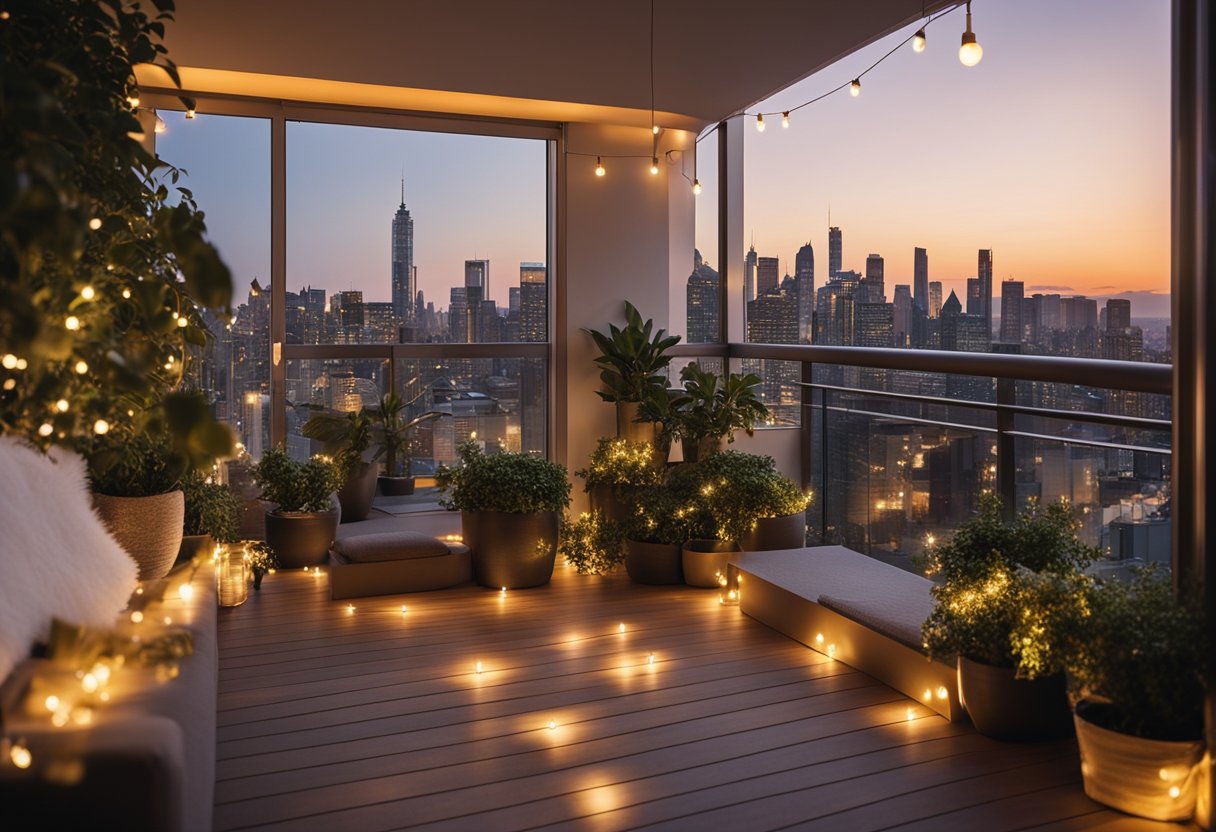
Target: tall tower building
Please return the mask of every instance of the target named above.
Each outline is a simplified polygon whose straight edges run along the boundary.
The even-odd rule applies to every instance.
[[[520,262],[519,308],[520,328],[520,340],[527,342],[543,342],[547,340],[548,309],[547,304],[547,269],[545,263]]]
[[[942,282],[938,281],[933,281],[929,283],[928,291],[929,303],[927,311],[930,318],[936,318],[940,317],[943,303],[942,292]]]
[[[981,306],[980,313],[983,315],[989,334],[992,330],[992,249],[981,249],[978,253],[978,266],[977,277],[979,281],[980,300]]]
[[[1106,328],[1108,332],[1117,332],[1131,327],[1131,300],[1112,298],[1107,300],[1106,307]]]
[[[777,257],[758,257],[756,275],[756,297],[776,291],[780,282],[779,261]]]
[[[481,287],[481,299],[490,299],[488,284],[489,280],[489,260],[465,260],[465,279],[464,284],[466,288],[475,287]]]
[[[842,269],[842,235],[839,227],[829,226],[829,233],[828,274],[829,280],[836,277]]]
[[[923,312],[928,313],[929,307],[929,290],[927,249],[916,246],[914,250],[914,268],[913,299],[920,307]]]
[[[401,202],[392,221],[391,297],[393,312],[400,323],[413,319],[416,284],[416,272],[414,266],[414,227],[412,217],[404,202],[404,180],[402,179]]]
[[[1021,343],[1023,339],[1023,324],[1022,311],[1024,304],[1024,285],[1023,281],[1006,280],[1001,283],[1000,343],[1013,344]]]
[[[870,303],[885,303],[885,266],[884,259],[880,254],[872,253],[867,256],[864,284],[866,297]]]
[[[798,302],[799,343],[812,343],[813,327],[813,312],[815,304],[814,273],[814,253],[811,243],[807,242],[798,251],[795,257],[795,284]]]
[[[745,257],[744,272],[744,300],[745,304],[756,298],[757,274],[757,256],[753,241]]]
[[[686,337],[687,343],[699,343],[716,342],[721,339],[720,318],[720,275],[704,262],[699,250],[694,249],[694,267],[687,281],[686,292],[687,324]]]

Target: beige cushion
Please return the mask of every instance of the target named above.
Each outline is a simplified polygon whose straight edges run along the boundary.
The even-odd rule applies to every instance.
[[[333,547],[334,553],[347,563],[370,563],[447,556],[451,551],[446,544],[428,535],[410,531],[396,531],[350,537],[337,541]]]

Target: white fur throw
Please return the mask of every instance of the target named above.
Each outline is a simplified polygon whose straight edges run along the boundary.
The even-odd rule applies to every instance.
[[[114,541],[92,508],[84,461],[75,454],[54,450],[49,457],[11,437],[0,437],[0,680],[5,679],[15,665],[28,656],[32,644],[48,638],[52,617],[80,625],[112,626],[136,586],[137,567],[131,557]]]

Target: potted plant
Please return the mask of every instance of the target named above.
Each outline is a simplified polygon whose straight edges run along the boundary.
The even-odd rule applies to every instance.
[[[231,543],[237,540],[241,506],[239,498],[227,485],[204,476],[199,472],[193,472],[184,478],[182,485],[184,499],[184,535],[177,560],[189,560],[201,553],[210,552],[217,543]]]
[[[1033,663],[1022,663],[1014,650],[1013,633],[1034,600],[1035,573],[1072,581],[1099,553],[1078,539],[1076,522],[1067,503],[1062,501],[1043,507],[1033,501],[1011,524],[1003,521],[1001,498],[991,494],[981,497],[977,514],[960,526],[949,540],[930,550],[931,567],[943,580],[931,590],[936,604],[923,629],[925,645],[932,658],[958,661],[959,699],[980,733],[1003,739],[1031,740],[1065,736],[1072,731],[1065,691],[1062,655],[1049,640],[1043,643],[1039,659]]]
[[[438,502],[443,508],[462,511],[463,540],[470,550],[476,579],[484,586],[518,588],[542,585],[551,579],[555,559],[561,513],[569,504],[570,485],[563,466],[540,457],[514,453],[485,454],[478,445],[468,442],[458,447],[459,467],[440,466],[435,479],[442,497]]]
[[[339,523],[339,509],[332,497],[340,482],[340,474],[336,464],[330,460],[314,457],[304,463],[291,459],[282,448],[272,448],[250,469],[254,480],[262,490],[261,497],[265,504],[266,541],[284,568],[297,568],[325,563]]]
[[[608,519],[598,512],[583,512],[576,520],[567,516],[563,518],[559,534],[558,553],[582,575],[604,575],[613,571],[624,559],[622,526],[618,523]]]
[[[716,538],[737,542],[740,550],[749,551],[800,548],[805,545],[805,513],[810,501],[809,495],[803,493],[797,484],[779,472],[772,457],[732,451],[714,453],[697,463],[697,475],[702,485],[697,497],[707,513],[717,521]]]
[[[604,401],[617,403],[617,436],[639,442],[654,442],[653,426],[637,422],[639,406],[654,388],[666,389],[667,381],[661,373],[672,360],[664,353],[680,341],[680,336],[667,336],[665,330],[654,331],[654,319],[644,320],[631,302],[625,301],[625,324],[622,329],[610,323],[607,334],[587,329],[601,352],[594,362],[600,367],[602,389],[596,392]]]
[[[631,579],[640,584],[682,584],[685,580],[680,548],[688,538],[689,529],[704,527],[708,521],[701,515],[693,499],[694,482],[680,466],[676,466],[663,484],[639,489],[629,497],[629,515],[625,520],[625,569]]]
[[[682,410],[688,406],[690,399],[682,389],[670,389],[666,387],[653,386],[647,389],[638,409],[637,420],[642,423],[649,423],[654,436],[654,444],[657,452],[653,457],[655,466],[661,470],[666,467],[672,443],[678,438],[682,415]]]
[[[689,403],[681,411],[677,430],[681,438],[685,462],[695,462],[722,448],[723,442],[733,443],[735,430],[744,430],[749,436],[753,434],[755,423],[768,417],[769,411],[754,392],[762,380],[754,374],[743,375],[731,373],[724,378],[703,369],[695,362],[682,368],[681,377]]]
[[[662,482],[662,470],[654,465],[656,454],[654,444],[641,443],[619,438],[600,438],[587,468],[574,472],[585,480],[585,490],[589,494],[592,513],[600,513],[604,519],[618,524],[624,521],[627,508],[626,500],[632,490]]]
[[[1094,800],[1132,814],[1161,821],[1184,821],[1194,814],[1204,751],[1204,683],[1210,637],[1199,600],[1193,593],[1176,600],[1168,573],[1147,567],[1127,581],[1116,578],[1085,582],[1080,592],[1056,582],[1038,581],[1038,604],[1029,608],[1012,636],[1022,664],[1039,663],[1039,645],[1050,644],[1062,656],[1076,703],[1074,718],[1086,794]]]
[[[252,586],[255,591],[260,590],[261,584],[265,575],[273,572],[279,565],[273,549],[266,543],[258,541],[247,544],[245,552],[247,557],[249,569],[252,576]]]
[[[163,578],[169,572],[181,546],[184,530],[184,496],[179,484],[187,469],[186,460],[175,453],[169,435],[150,429],[116,442],[103,437],[94,443],[88,459],[94,507],[113,537],[139,565],[139,580]]]
[[[419,425],[439,418],[444,414],[434,411],[424,413],[412,419],[407,419],[405,414],[415,402],[406,402],[394,392],[382,397],[375,414],[372,434],[377,447],[374,460],[384,459],[385,473],[379,479],[380,492],[386,496],[399,496],[413,494],[416,480],[411,475],[410,432]]]
[[[300,430],[302,435],[322,442],[326,454],[332,456],[340,471],[342,485],[338,492],[338,498],[342,511],[341,522],[364,521],[370,512],[377,488],[377,465],[368,457],[373,438],[373,420],[363,409],[345,413],[321,410],[314,410]]]

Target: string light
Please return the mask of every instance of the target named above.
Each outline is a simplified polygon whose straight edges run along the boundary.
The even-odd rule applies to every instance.
[[[858,97],[861,92],[861,83],[859,77],[852,80],[850,87],[850,95],[853,97]]]
[[[166,123],[164,121],[158,114],[155,118],[154,132],[157,134],[164,134],[167,129]]]
[[[192,585],[188,583],[185,583],[180,586],[178,594],[180,599],[183,601],[188,601],[192,599],[194,590]]]
[[[99,217],[94,217],[89,220],[88,225],[90,229],[95,231],[100,229],[102,225],[102,221]]]
[[[915,53],[923,53],[927,45],[925,29],[922,27],[914,34],[912,41],[912,48]]]
[[[65,399],[61,399],[56,402],[56,409],[60,412],[67,412],[70,406],[69,402]]]
[[[132,95],[127,98],[127,102],[129,106],[133,109],[138,108],[140,104],[140,98],[136,95]]]
[[[601,177],[605,176],[606,172],[605,166],[603,165],[601,157],[597,156],[597,160],[595,168],[595,174],[597,177]]]
[[[80,293],[82,299],[89,301],[93,300],[95,296],[95,289],[90,285],[83,287]]]
[[[653,124],[655,125],[652,125],[652,133],[657,136],[660,132],[660,128],[657,124]]]
[[[103,419],[99,419],[95,421],[93,428],[95,434],[100,435],[104,435],[109,432],[110,427],[109,423]],[[184,585],[182,589],[186,589],[189,585]],[[188,597],[188,593],[182,597],[184,599]]]
[[[185,119],[194,119],[196,115],[196,109],[192,107],[188,107],[185,112]]]
[[[648,657],[648,665],[655,665],[655,655],[652,651]]]
[[[177,326],[180,328],[185,328],[189,323],[188,319],[184,316],[179,316],[177,319]]]
[[[25,745],[23,740],[19,740],[10,747],[9,757],[12,763],[17,769],[28,769],[32,763],[32,755],[29,749]]]
[[[9,353],[0,358],[0,365],[9,370],[13,369],[17,366],[18,358],[13,354]]]
[[[649,170],[652,175],[656,175],[659,173],[658,158],[656,157],[652,157],[652,163]]]
[[[698,179],[694,179],[692,190],[694,195],[700,195],[702,191],[702,187]]]
[[[74,316],[68,316],[64,322],[65,328],[71,331],[77,331],[80,327],[80,321],[78,317]]]
[[[940,686],[937,690],[937,697],[940,699],[946,699],[948,696],[948,689],[944,686]]]
[[[551,719],[548,724],[548,729],[551,731],[555,731],[558,726],[557,722]]]
[[[83,375],[89,372],[89,366],[87,362],[83,360],[79,360],[74,367],[75,373]]]
[[[959,52],[959,60],[965,67],[974,67],[981,61],[983,54],[983,49],[978,43],[972,28],[972,17],[970,0],[966,2],[966,29],[962,36]]]
[[[403,614],[403,615],[407,613],[407,606],[406,604],[402,604],[400,610],[401,614]]]
[[[781,125],[783,129],[788,129],[790,122],[789,116],[790,116],[789,110],[782,113],[782,120]]]
[[[626,631],[626,626],[623,622],[619,624],[618,631],[620,634],[624,634]]]
[[[43,423],[38,430],[39,435],[43,437],[48,437],[52,434],[54,430],[53,426],[49,423]]]
[[[765,131],[765,125],[764,118],[763,114],[758,114],[756,118],[756,127],[757,131],[761,133]]]
[[[480,660],[475,663],[475,674],[481,674],[483,670],[483,664]]]
[[[125,288],[121,292],[123,299],[128,299],[131,297],[131,293],[129,289]]]
[[[353,614],[357,608],[352,604],[347,604],[346,611],[348,615]]]
[[[130,618],[131,622],[137,624],[141,623],[144,619],[144,615],[141,611],[137,610],[130,613]]]

